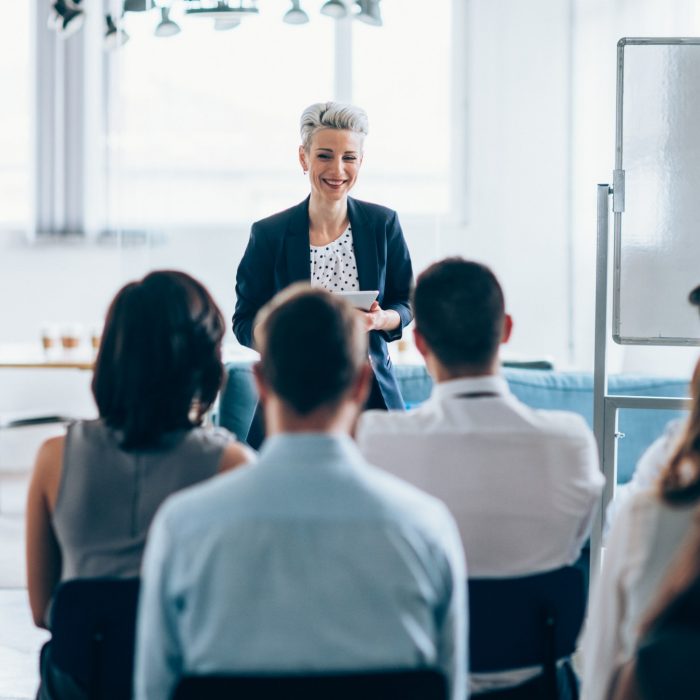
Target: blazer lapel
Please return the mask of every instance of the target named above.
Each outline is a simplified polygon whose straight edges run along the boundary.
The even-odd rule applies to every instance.
[[[289,222],[287,230],[286,252],[287,284],[291,284],[298,281],[310,281],[309,224],[309,217],[308,213],[309,197],[301,203],[295,207]]]
[[[353,241],[358,271],[358,279],[361,290],[379,290],[379,274],[374,227],[372,223],[352,198],[348,198],[348,213],[352,230]]]

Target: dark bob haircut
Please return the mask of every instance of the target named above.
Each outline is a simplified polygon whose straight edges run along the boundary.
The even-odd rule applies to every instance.
[[[206,288],[191,276],[179,271],[158,271],[148,274],[142,281],[129,283],[120,290],[110,305],[96,362],[92,390],[100,415],[107,425],[124,433],[121,444],[124,449],[154,448],[166,432],[190,428],[201,423],[201,418],[214,401],[223,381],[224,373],[221,357],[221,343],[225,328],[222,314]]]
[[[260,312],[256,320],[261,356],[260,368],[265,381],[273,392],[298,415],[307,415],[316,409],[324,406],[331,410],[340,403],[343,396],[357,378],[361,369],[367,363],[367,341],[356,312],[347,302],[322,289],[313,289],[307,284],[300,283],[290,286],[272,299]]]
[[[495,357],[502,337],[505,312],[504,296],[500,284],[491,270],[484,265],[457,257],[445,259],[430,266],[418,277],[413,297],[416,327],[440,362],[448,368],[470,367],[479,368],[487,366]]]

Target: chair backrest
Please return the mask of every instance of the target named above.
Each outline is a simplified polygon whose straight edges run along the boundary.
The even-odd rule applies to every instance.
[[[310,675],[284,675],[276,674],[264,675],[194,676],[184,678],[177,687],[172,700],[300,700],[436,700],[447,700],[447,685],[444,676],[435,670],[423,670],[356,673],[322,673]]]
[[[696,671],[696,664],[700,658],[700,579],[697,579],[693,584],[674,599],[655,623],[652,630],[641,639],[636,654],[636,678],[643,697],[649,700],[662,700],[669,697],[675,700],[688,700],[698,697],[698,677]]]
[[[96,579],[71,579],[59,585],[54,598],[51,617],[51,661],[58,669],[71,675],[87,692],[89,697],[104,700],[131,700],[135,630],[139,586],[139,579]]]
[[[571,566],[544,573],[522,577],[494,579],[469,579],[470,672],[494,672],[530,666],[543,665],[553,672],[555,660],[570,656],[574,652],[578,635],[583,622],[586,603],[584,574],[578,566]]]

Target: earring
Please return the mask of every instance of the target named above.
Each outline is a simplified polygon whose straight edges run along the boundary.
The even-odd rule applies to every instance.
[[[303,175],[307,175],[307,171],[305,168],[303,171]]]

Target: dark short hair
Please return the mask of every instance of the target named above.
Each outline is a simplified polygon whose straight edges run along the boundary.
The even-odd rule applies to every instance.
[[[367,345],[366,334],[360,325],[356,311],[345,301],[321,289],[313,289],[306,284],[296,284],[280,293],[262,309],[256,321],[261,359],[260,366],[263,378],[273,392],[298,414],[303,416],[323,406],[333,409],[356,380],[362,367],[367,362]]]
[[[157,271],[149,274],[140,281],[127,284],[117,294],[109,308],[95,367],[92,389],[100,415],[107,425],[122,432],[121,446],[125,449],[147,448],[156,445],[165,433],[199,424],[203,415],[214,401],[223,381],[224,373],[221,357],[221,342],[225,328],[223,316],[207,289],[191,276],[179,271]]]
[[[484,265],[457,257],[445,259],[430,266],[418,277],[413,296],[413,301],[416,327],[440,362],[449,368],[486,366],[495,357],[502,337],[505,312],[504,296],[500,284],[491,270]]]
[[[688,298],[690,303],[693,305],[700,307],[700,285],[696,286],[690,293]]]

